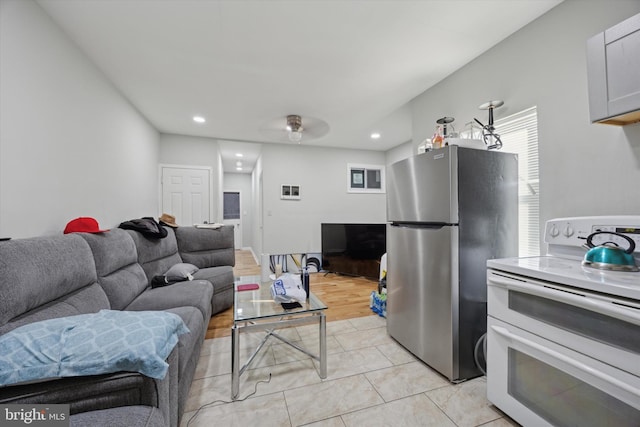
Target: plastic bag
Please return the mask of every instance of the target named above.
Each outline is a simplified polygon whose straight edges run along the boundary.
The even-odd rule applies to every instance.
[[[272,284],[270,288],[273,300],[280,303],[284,302],[286,303],[296,301],[303,303],[306,301],[306,294],[299,276],[287,273],[286,273],[276,279]]]
[[[370,299],[370,307],[372,311],[382,317],[386,317],[386,312],[387,296],[386,292],[381,294],[375,291],[372,291]]]

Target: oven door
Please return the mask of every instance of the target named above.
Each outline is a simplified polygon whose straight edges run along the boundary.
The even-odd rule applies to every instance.
[[[487,347],[487,396],[489,400],[523,426],[562,426],[599,427],[607,425],[619,427],[640,425],[640,378],[506,323],[488,316]]]
[[[640,376],[640,303],[586,291],[558,284],[539,281],[529,277],[514,275],[500,271],[488,270],[488,314],[493,317],[554,342],[560,344],[637,376]]]

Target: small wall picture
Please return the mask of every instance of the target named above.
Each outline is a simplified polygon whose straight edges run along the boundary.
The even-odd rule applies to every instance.
[[[281,199],[292,200],[300,200],[301,197],[300,192],[300,186],[298,185],[282,185],[281,188]]]

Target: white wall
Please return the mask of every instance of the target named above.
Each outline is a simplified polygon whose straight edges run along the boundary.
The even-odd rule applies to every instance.
[[[347,163],[356,163],[385,166],[385,153],[377,151],[353,150],[311,147],[303,145],[273,144],[264,144],[262,151],[263,195],[263,252],[273,254],[320,252],[321,248],[320,223],[325,222],[348,222],[373,223],[386,221],[386,194],[361,194],[347,193]],[[280,192],[283,184],[300,186],[301,200],[280,200]]]
[[[223,174],[222,170],[218,144],[217,140],[209,138],[170,134],[161,134],[159,141],[159,162],[163,164],[210,167],[212,171],[213,184],[210,197],[213,202],[213,209],[211,215],[213,222],[222,222],[222,178]]]
[[[432,133],[437,119],[443,116],[454,116],[459,129],[474,117],[486,122],[489,113],[476,109],[480,104],[493,99],[504,100],[505,106],[495,110],[496,119],[536,105],[538,109],[539,147],[541,187],[541,224],[553,217],[616,214],[640,214],[640,125],[618,127],[589,123],[586,65],[586,39],[639,12],[640,1],[585,1],[567,0],[481,56],[445,80],[413,100],[413,144],[417,144]]]
[[[414,147],[412,140],[388,150],[385,154],[386,164],[388,166],[394,163],[412,156],[417,154],[417,147]]]
[[[224,171],[223,166],[222,155],[219,150],[216,156],[217,169],[213,169],[217,171],[217,186],[214,182],[214,198],[217,193],[217,218],[222,219],[223,217],[223,201]]]
[[[244,173],[224,173],[223,177],[224,181],[223,187],[225,191],[239,191],[241,194],[241,216],[242,248],[250,247],[253,241],[253,222],[254,212],[252,192],[252,175]]]
[[[252,204],[254,211],[252,226],[252,240],[250,243],[253,254],[259,264],[262,262],[261,257],[263,253],[263,185],[262,181],[263,177],[262,162],[262,155],[257,160],[253,171],[251,175],[252,189]]]
[[[158,133],[127,101],[51,20],[35,2],[21,0],[1,0],[0,9],[0,237],[24,237],[61,233],[68,221],[79,216],[93,216],[104,227],[113,227],[125,220],[141,217],[157,210],[157,193]]]

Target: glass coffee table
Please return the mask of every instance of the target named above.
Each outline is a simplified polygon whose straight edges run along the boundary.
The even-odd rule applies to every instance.
[[[244,276],[237,279],[234,285],[234,319],[231,332],[232,350],[232,399],[237,399],[239,392],[239,378],[271,336],[308,355],[319,362],[319,375],[322,379],[326,378],[327,369],[326,362],[326,319],[324,311],[328,307],[311,292],[306,303],[301,303],[301,307],[286,309],[279,303],[273,301],[270,291],[271,281],[261,282],[260,276]],[[319,353],[316,355],[283,337],[274,331],[278,329],[318,322],[319,328]],[[241,333],[257,330],[265,331],[265,336],[244,365],[240,366],[239,354]]]

